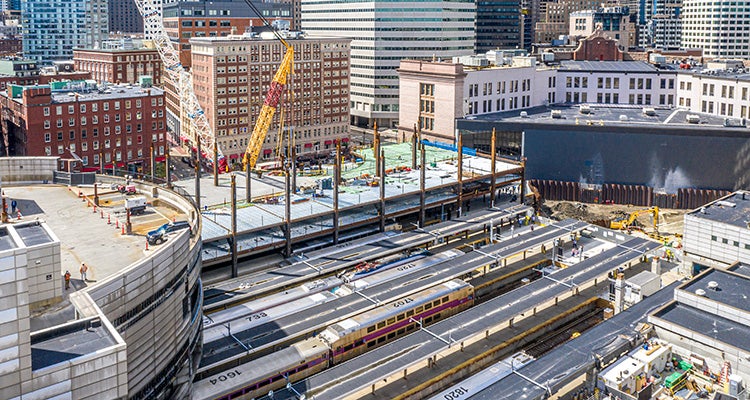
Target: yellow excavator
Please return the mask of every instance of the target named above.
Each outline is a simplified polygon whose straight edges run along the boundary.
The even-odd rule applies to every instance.
[[[650,208],[642,210],[638,210],[633,212],[626,218],[611,221],[610,224],[611,229],[623,230],[631,228],[634,228],[633,224],[638,216],[645,214],[652,214],[653,224],[653,229],[656,234],[658,231],[658,226],[659,208],[655,206]]]

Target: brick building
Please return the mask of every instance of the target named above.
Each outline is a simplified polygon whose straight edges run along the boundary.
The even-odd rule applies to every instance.
[[[196,95],[204,110],[224,154],[229,155],[230,163],[237,160],[244,151],[272,80],[285,52],[284,46],[275,39],[268,40],[238,35],[226,38],[195,38],[190,41],[193,54],[193,79]],[[295,39],[286,38],[295,50],[295,70],[288,82],[294,96],[290,99],[288,90],[284,91],[280,108],[284,110],[284,126],[294,128],[297,154],[303,159],[312,157],[316,154],[329,154],[336,138],[348,143],[349,70],[350,40],[341,38],[304,38]],[[259,161],[274,159],[277,142],[278,121],[281,113],[277,112],[269,131]]]
[[[65,161],[60,168],[85,171],[112,170],[114,161],[118,169],[126,169],[134,173],[141,167],[146,172],[150,167],[150,146],[154,146],[158,162],[164,157],[166,128],[165,119],[164,92],[159,89],[125,85],[111,85],[103,91],[83,82],[57,82],[50,85],[32,86],[9,85],[8,91],[1,92],[3,142],[0,154],[23,156],[58,156]]]
[[[573,53],[573,59],[579,61],[622,61],[624,58],[624,54],[620,49],[619,41],[610,37],[601,29],[597,29],[592,35],[578,42],[578,46]]]
[[[153,77],[153,84],[162,85],[162,61],[156,49],[141,48],[139,49],[73,49],[73,59],[76,71],[87,71],[91,73],[91,77],[98,82],[121,83],[137,84],[140,76],[147,75]]]

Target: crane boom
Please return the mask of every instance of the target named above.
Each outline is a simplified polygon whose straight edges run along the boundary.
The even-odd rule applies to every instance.
[[[294,52],[293,47],[285,41],[282,42],[287,46],[285,55],[278,70],[277,70],[265,99],[251,136],[243,158],[243,163],[249,163],[250,169],[255,168],[259,154],[273,118],[278,106],[284,87],[287,83],[287,79],[293,68]]]
[[[203,149],[210,149],[214,146],[215,136],[205,114],[196,97],[193,86],[192,76],[180,62],[179,53],[172,45],[171,41],[164,27],[162,16],[153,0],[134,0],[136,5],[144,20],[144,26],[153,26],[157,28],[153,35],[152,39],[168,74],[171,80],[176,86],[179,96],[181,111],[189,117],[194,134],[192,140],[194,145],[200,140]],[[218,149],[220,157],[222,149]]]

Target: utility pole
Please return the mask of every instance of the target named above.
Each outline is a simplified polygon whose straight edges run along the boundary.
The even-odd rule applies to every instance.
[[[496,191],[496,130],[493,126],[491,140],[491,188],[490,203],[490,207],[495,207]]]
[[[249,162],[245,162],[245,170],[244,168],[245,176],[245,199],[248,204],[251,202],[251,173],[250,164]]]
[[[233,173],[231,176],[231,227],[232,231],[231,242],[231,254],[232,260],[231,269],[232,267],[231,274],[232,278],[238,277],[237,252],[237,228],[236,187],[236,177]]]
[[[375,175],[380,177],[380,170],[381,172],[380,163],[380,159],[381,149],[380,138],[378,130],[377,122],[374,123],[373,140],[373,153],[375,157]]]
[[[336,156],[334,166],[334,174],[332,183],[333,185],[333,206],[334,210],[333,229],[333,244],[336,245],[339,241],[339,184],[341,180],[341,147],[340,142],[337,138],[336,143]]]
[[[412,138],[412,164],[411,166],[412,170],[416,169],[417,167],[417,158],[418,144],[419,140],[417,126],[415,123]]]
[[[171,164],[169,147],[168,145],[166,150],[165,157],[165,170],[166,186],[168,189],[172,189],[171,178]]]
[[[153,144],[151,144],[150,147],[150,168],[151,182],[155,182],[155,149]]]
[[[521,180],[519,194],[519,198],[520,196],[519,202],[520,204],[524,204],[525,191],[525,182],[526,184],[525,171],[526,159],[524,156],[521,160],[521,169],[522,167],[521,176]]]
[[[289,165],[285,163],[285,228],[286,226],[285,233],[285,256],[290,257],[292,252],[292,248],[291,244],[292,239],[291,234],[291,208],[292,198],[291,200],[290,170]]]

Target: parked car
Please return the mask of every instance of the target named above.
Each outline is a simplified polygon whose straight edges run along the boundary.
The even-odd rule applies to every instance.
[[[166,240],[166,236],[170,233],[178,231],[184,229],[190,229],[190,224],[186,221],[177,221],[165,224],[155,230],[148,232],[147,237],[149,244],[158,244],[162,243]]]

